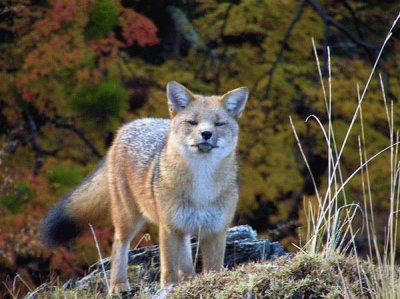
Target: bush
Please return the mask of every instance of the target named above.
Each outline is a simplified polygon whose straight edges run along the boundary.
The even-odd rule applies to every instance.
[[[111,31],[115,27],[119,24],[119,10],[117,5],[114,0],[97,0],[92,6],[90,10],[89,17],[89,22],[85,30],[85,36],[87,40],[93,39],[97,39],[103,37],[106,33]]]
[[[22,205],[28,202],[29,202],[32,197],[32,191],[29,182],[24,181],[22,182],[18,182],[14,187],[14,189],[11,194],[9,194],[2,198],[0,198],[0,205],[4,206],[13,213],[18,213]]]
[[[49,182],[53,184],[56,188],[65,187],[72,187],[78,184],[82,181],[83,177],[83,175],[81,171],[77,166],[73,165],[57,165],[52,168],[48,173],[47,178]]]
[[[117,119],[121,116],[128,98],[126,90],[120,81],[111,79],[106,79],[97,86],[89,83],[90,84],[85,85],[72,96],[72,105],[74,109],[87,116],[106,121],[113,119]]]

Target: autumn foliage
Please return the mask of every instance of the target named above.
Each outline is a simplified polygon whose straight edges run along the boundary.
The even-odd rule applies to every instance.
[[[315,202],[313,186],[299,152],[288,117],[292,117],[320,189],[327,185],[323,175],[327,172],[326,148],[318,123],[304,120],[311,114],[319,116],[324,126],[328,123],[311,42],[313,36],[322,64],[322,70],[327,76],[327,53],[326,46],[330,46],[332,61],[333,103],[333,120],[337,140],[342,140],[357,103],[356,85],[365,82],[388,26],[400,8],[400,4],[358,1],[232,1],[42,0],[5,0],[0,5],[0,278],[10,287],[17,272],[31,285],[37,285],[60,273],[62,279],[80,274],[87,265],[98,258],[90,233],[72,245],[74,249],[62,248],[53,252],[44,249],[37,238],[40,221],[53,203],[70,190],[92,171],[112,141],[115,131],[122,123],[138,117],[168,117],[164,88],[168,81],[175,80],[202,94],[222,93],[240,86],[249,86],[251,97],[241,120],[239,155],[241,163],[241,198],[235,223],[250,223],[259,231],[289,247],[299,240],[299,227],[304,226],[303,198]],[[369,94],[362,104],[368,156],[388,145],[388,127],[378,77],[373,77]],[[383,79],[388,100],[393,102],[394,115],[399,115],[398,98],[400,94],[399,34],[397,29],[378,67]],[[385,153],[370,166],[369,172],[376,200],[374,204],[378,214],[387,215],[390,173],[388,157]],[[343,156],[343,176],[347,175],[359,165],[358,138],[362,128],[355,126]],[[347,201],[362,202],[361,178],[356,176],[346,188]],[[105,253],[109,253],[112,230],[100,228],[98,238]],[[358,241],[362,249],[364,240],[361,233]]]

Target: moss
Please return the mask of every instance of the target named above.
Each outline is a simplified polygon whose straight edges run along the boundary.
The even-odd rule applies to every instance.
[[[192,281],[178,286],[172,293],[172,298],[199,298],[200,294],[204,298],[243,298],[247,297],[258,298],[343,298],[345,293],[351,294],[351,297],[358,298],[364,296],[368,296],[367,289],[361,289],[355,259],[351,257],[344,258],[340,256],[330,259],[317,255],[298,254],[293,259],[283,258],[274,261],[244,265],[233,271],[227,271],[200,276]]]
[[[300,253],[292,257],[282,257],[273,261],[267,261],[242,265],[232,270],[227,270],[220,272],[213,272],[197,276],[192,280],[180,283],[168,294],[168,298],[231,298],[343,298],[359,298],[386,297],[381,295],[388,291],[384,289],[380,290],[378,286],[382,285],[389,289],[388,280],[383,273],[389,273],[371,263],[349,256],[338,255],[327,259],[322,255],[309,255]],[[45,290],[46,297],[41,294],[40,298],[108,298],[103,275],[102,273],[97,273],[85,285],[75,289],[63,290],[59,288]],[[139,266],[129,266],[128,271],[132,291],[128,296],[138,298],[151,298],[159,289],[158,277],[149,278],[144,269]],[[373,281],[383,274],[383,281]],[[398,290],[399,283],[398,279],[393,282]],[[362,276],[359,275],[358,266],[361,270]],[[366,283],[367,279],[370,283]]]
[[[75,289],[71,290],[66,290],[62,288],[64,287],[59,286],[61,287],[56,287],[51,290],[49,290],[45,292],[41,292],[39,297],[37,298],[46,299],[68,299],[85,298],[89,299],[108,298],[119,298],[117,297],[107,297],[99,293],[96,293],[92,291],[84,290],[79,290]]]
[[[97,0],[90,8],[89,18],[89,22],[85,29],[85,36],[87,40],[94,39],[98,39],[104,36],[108,32],[109,32],[115,27],[119,24],[119,10],[116,1],[112,0]]]

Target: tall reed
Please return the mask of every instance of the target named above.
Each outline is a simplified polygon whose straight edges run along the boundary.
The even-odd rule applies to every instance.
[[[328,124],[324,125],[317,115],[310,115],[305,121],[315,120],[322,132],[327,149],[327,185],[325,190],[318,190],[315,178],[303,150],[300,139],[291,118],[290,119],[294,135],[314,186],[317,203],[314,207],[309,200],[306,204],[307,218],[307,230],[306,243],[301,249],[310,254],[321,254],[327,258],[333,258],[338,254],[343,254],[350,251],[357,261],[361,289],[366,287],[362,282],[367,282],[368,292],[382,298],[400,298],[400,279],[396,256],[399,218],[400,178],[400,163],[398,155],[399,145],[399,131],[394,128],[394,117],[393,101],[388,104],[382,79],[379,74],[379,80],[389,129],[388,146],[370,157],[367,154],[366,134],[362,110],[362,105],[384,49],[391,37],[394,29],[400,18],[400,13],[393,23],[381,47],[366,83],[362,91],[357,85],[357,105],[347,129],[343,142],[339,146],[335,134],[334,123],[332,117],[332,81],[330,48],[326,48],[328,60],[327,85],[323,76],[314,40],[312,43],[325,105]],[[373,195],[371,191],[371,183],[368,164],[386,151],[390,151],[390,190],[388,199],[390,204],[383,246],[380,246],[379,232],[377,232],[375,214],[373,208]],[[343,153],[350,135],[357,120],[360,122],[361,132],[358,138],[360,166],[346,178],[342,171],[342,166]],[[360,230],[352,225],[357,214],[362,214],[366,230],[368,246],[367,260],[377,263],[374,273],[366,273],[358,253],[355,239]],[[346,196],[346,187],[350,180],[357,174],[361,174],[361,186],[363,197],[360,203],[349,202]],[[339,202],[339,196],[343,200]]]

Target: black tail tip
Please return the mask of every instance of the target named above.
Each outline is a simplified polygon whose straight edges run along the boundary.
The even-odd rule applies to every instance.
[[[66,214],[65,207],[65,201],[67,200],[63,199],[55,205],[46,217],[42,226],[41,231],[41,239],[45,246],[50,248],[54,248],[67,242],[71,240],[80,234],[82,229],[79,225],[74,222],[73,218]]]

